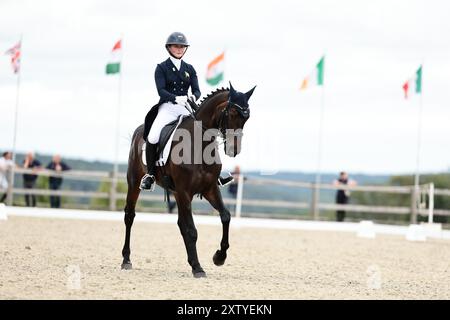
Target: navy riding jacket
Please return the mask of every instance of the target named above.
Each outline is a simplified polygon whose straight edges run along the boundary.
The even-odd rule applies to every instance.
[[[145,118],[143,138],[146,140],[152,125],[158,113],[159,107],[162,103],[169,102],[175,103],[176,96],[187,96],[189,88],[191,88],[192,94],[198,99],[200,98],[201,94],[199,87],[197,75],[195,70],[192,65],[188,64],[181,60],[180,70],[177,69],[169,57],[167,60],[157,65],[155,72],[155,81],[158,93],[160,98],[159,102],[150,109]]]
[[[159,105],[166,102],[171,102],[175,103],[176,96],[187,96],[189,87],[191,87],[192,94],[198,99],[200,98],[201,94],[199,87],[197,75],[193,66],[181,60],[180,70],[178,70],[169,57],[167,60],[157,65],[155,73],[155,81],[158,93],[160,97]]]

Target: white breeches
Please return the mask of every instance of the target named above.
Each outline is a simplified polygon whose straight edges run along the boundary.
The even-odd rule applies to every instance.
[[[189,113],[185,106],[178,104],[173,104],[168,102],[162,104],[159,108],[157,116],[154,121],[151,128],[147,138],[148,142],[152,144],[157,144],[159,141],[160,134],[163,127],[167,124],[177,119],[181,115],[189,115]]]

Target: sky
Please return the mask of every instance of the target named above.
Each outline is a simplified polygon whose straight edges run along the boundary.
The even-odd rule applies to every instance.
[[[318,1],[149,1],[51,1],[0,0],[0,52],[6,51],[23,36],[17,135],[17,150],[53,154],[82,159],[114,161],[118,91],[118,76],[106,76],[104,70],[114,43],[123,38],[122,82],[119,141],[119,161],[126,163],[132,133],[143,121],[148,110],[159,100],[154,81],[154,68],[168,56],[163,44],[172,31],[183,31],[191,45],[183,59],[197,70],[203,97],[214,89],[205,83],[206,65],[225,49],[225,77],[238,91],[245,92],[257,85],[250,102],[251,116],[244,129],[242,152],[236,158],[222,157],[225,170],[240,165],[243,170],[258,170],[265,175],[280,171],[337,172],[380,174],[414,174],[417,167],[419,112],[422,103],[419,163],[420,172],[448,172],[450,168],[450,85],[448,79],[450,72],[450,3],[444,0]],[[0,151],[12,148],[13,140],[17,74],[13,75],[8,55],[0,54]],[[309,74],[325,54],[325,86],[299,91],[303,78]],[[423,64],[423,94],[405,100],[401,85]],[[323,134],[320,164],[318,155],[320,113],[323,101]]]

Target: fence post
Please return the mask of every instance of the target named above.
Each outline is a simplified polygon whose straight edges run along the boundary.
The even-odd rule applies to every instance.
[[[428,223],[432,224],[433,222],[434,204],[434,184],[432,181],[429,185],[429,195],[428,214]]]
[[[241,216],[242,201],[243,195],[243,183],[244,179],[243,178],[243,174],[239,174],[238,179],[238,185],[236,202],[235,215],[236,218],[240,218]]]
[[[417,213],[418,205],[417,207],[418,199],[418,189],[414,186],[412,187],[411,188],[411,212],[410,223],[412,224],[416,224],[417,222]]]
[[[311,186],[312,195],[311,200],[311,210],[313,217],[314,220],[319,220],[319,210],[318,206],[319,202],[318,200],[319,190],[319,185],[315,183],[312,183]]]
[[[116,209],[116,202],[117,198],[116,194],[117,186],[117,178],[115,172],[116,171],[113,171],[109,173],[111,184],[110,182],[109,199],[109,207],[110,211],[115,211]]]
[[[13,204],[13,197],[14,179],[14,168],[11,167],[7,169],[9,179],[8,183],[7,194],[7,202],[6,202],[8,206],[12,206]]]

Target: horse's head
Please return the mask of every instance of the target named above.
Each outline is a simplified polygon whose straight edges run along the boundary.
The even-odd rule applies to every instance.
[[[233,157],[240,153],[241,147],[241,143],[243,132],[243,128],[250,115],[250,111],[248,102],[256,86],[247,92],[243,93],[236,91],[230,83],[230,88],[228,102],[221,115],[219,124],[219,128],[225,139],[224,146],[224,150],[226,155]]]

